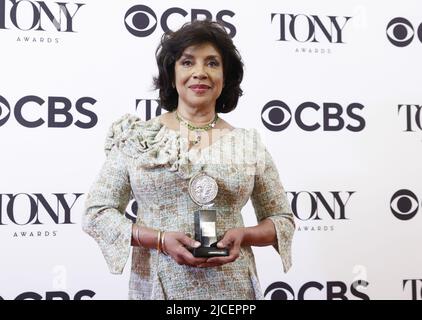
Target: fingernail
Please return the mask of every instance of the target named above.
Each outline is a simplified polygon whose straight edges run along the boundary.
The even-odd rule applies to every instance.
[[[200,242],[196,241],[194,244],[195,249],[196,248],[200,246],[202,244]]]
[[[217,246],[221,248],[222,247],[224,247],[222,243],[220,242],[216,244],[218,245]]]

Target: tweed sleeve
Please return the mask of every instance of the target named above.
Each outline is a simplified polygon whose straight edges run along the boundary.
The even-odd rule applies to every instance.
[[[109,139],[107,137],[106,148],[107,157],[101,169],[87,195],[85,205],[85,209],[82,220],[82,228],[88,234],[97,242],[105,259],[111,273],[116,274],[122,273],[130,252],[131,234],[132,223],[129,219],[125,217],[125,211],[131,196],[131,190],[125,157],[115,144],[110,144]]]
[[[251,195],[251,199],[258,221],[268,218],[274,223],[277,239],[277,244],[275,248],[278,252],[282,260],[284,272],[288,271],[292,265],[291,252],[292,239],[295,229],[295,224],[292,212],[284,189],[279,177],[279,174],[275,164],[270,154],[262,144],[259,152],[256,172],[254,180],[254,187]]]

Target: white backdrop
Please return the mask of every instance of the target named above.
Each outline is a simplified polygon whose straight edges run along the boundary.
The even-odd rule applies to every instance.
[[[197,9],[205,10],[215,19],[222,19],[230,32],[236,31],[233,39],[245,62],[244,93],[235,112],[221,116],[236,127],[257,128],[278,166],[281,178],[295,211],[297,228],[293,244],[293,267],[286,275],[282,271],[280,259],[272,248],[254,248],[260,280],[267,299],[422,299],[421,214],[422,184],[420,176],[422,156],[420,90],[422,39],[422,6],[420,1],[405,0],[398,3],[380,1],[318,1],[300,0],[253,2],[237,1],[215,1],[206,4],[195,1],[106,1],[94,0],[71,1],[63,8],[53,1],[1,0],[0,8],[0,296],[4,299],[26,298],[45,299],[125,299],[127,295],[129,262],[122,276],[110,275],[96,242],[82,232],[80,225],[85,196],[104,160],[103,144],[109,124],[125,113],[135,113],[146,119],[148,98],[155,114],[157,93],[152,90],[152,78],[156,73],[154,53],[163,30],[161,20],[172,30],[191,20]],[[248,226],[256,223],[252,207],[249,202],[242,213]],[[342,110],[340,120],[329,117],[335,110]],[[281,100],[264,110],[267,102]],[[150,34],[136,37],[134,30]],[[66,116],[54,110],[67,108]],[[322,125],[311,131],[305,126]]]

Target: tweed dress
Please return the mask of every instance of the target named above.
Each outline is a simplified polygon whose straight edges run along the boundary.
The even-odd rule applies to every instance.
[[[200,268],[177,264],[172,258],[152,249],[131,246],[132,221],[125,217],[124,213],[131,198],[136,200],[138,207],[136,224],[164,231],[177,231],[194,235],[194,212],[199,207],[191,199],[188,192],[189,178],[201,171],[215,179],[218,186],[218,193],[213,207],[217,212],[216,233],[220,240],[227,229],[244,226],[241,211],[250,198],[258,221],[268,218],[274,223],[277,237],[277,249],[285,273],[291,267],[291,244],[295,227],[292,213],[275,165],[270,155],[260,140],[256,130],[236,128],[224,135],[203,150],[188,149],[188,140],[177,131],[169,129],[156,118],[145,122],[133,115],[128,114],[113,123],[106,138],[105,149],[107,157],[87,196],[82,222],[83,230],[96,240],[100,248],[111,273],[121,274],[132,250],[131,269],[128,299],[263,299],[256,271],[254,256],[250,247],[242,247],[239,258],[235,261],[218,267]]]

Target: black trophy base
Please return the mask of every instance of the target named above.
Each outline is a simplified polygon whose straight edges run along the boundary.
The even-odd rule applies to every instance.
[[[211,257],[220,257],[226,256],[230,255],[228,249],[223,248],[209,247],[199,247],[193,249],[192,253],[194,257],[210,258]]]

